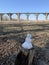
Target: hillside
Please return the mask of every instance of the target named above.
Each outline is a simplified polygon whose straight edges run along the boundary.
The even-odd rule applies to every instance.
[[[35,52],[36,52],[33,65],[49,65],[49,24],[47,23],[40,23],[42,24],[38,23],[34,23],[36,24],[30,23],[19,23],[15,24],[0,24],[0,64],[3,65],[14,65],[16,58],[17,55],[20,50],[20,45],[23,43],[27,33],[28,33],[28,32],[32,34],[32,43],[34,46]]]

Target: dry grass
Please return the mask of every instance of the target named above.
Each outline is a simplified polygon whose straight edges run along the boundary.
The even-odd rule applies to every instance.
[[[2,48],[4,48],[5,51],[6,53],[5,53],[5,57],[7,57],[8,56],[8,59],[6,58],[0,59],[3,60],[4,59],[4,60],[7,59],[7,62],[5,63],[4,61],[3,61],[4,62],[3,65],[4,65],[4,63],[5,63],[5,65],[8,65],[8,61],[10,61],[9,63],[11,63],[12,62],[12,65],[14,63],[12,60],[14,58],[14,55],[12,55],[14,53],[17,54],[16,50],[18,50],[16,48],[19,47],[19,44],[23,43],[27,33],[29,32],[30,33],[32,34],[33,38],[32,38],[32,43],[35,46],[35,49],[37,53],[35,61],[37,63],[39,62],[42,63],[42,62],[46,64],[47,63],[49,65],[48,61],[49,61],[49,52],[48,52],[49,51],[49,24],[47,23],[46,24],[43,23],[44,24],[22,23],[22,24],[8,24],[8,25],[6,24],[6,25],[4,24],[4,25],[0,25],[0,47],[2,52]],[[9,53],[9,56],[8,56],[8,53]],[[5,47],[4,45],[6,45]],[[3,47],[1,48],[1,46]],[[38,61],[36,61],[38,59]],[[37,64],[40,65],[40,64]],[[16,45],[16,44],[18,44]],[[15,46],[13,47],[13,46]],[[6,48],[8,48],[6,49]],[[8,51],[8,50],[10,50]],[[11,54],[11,56],[10,55]],[[2,54],[2,53],[1,54]],[[4,56],[4,55],[3,55]],[[6,63],[7,63],[7,64]],[[42,64],[41,64],[42,65]],[[44,65],[44,64],[43,65]]]

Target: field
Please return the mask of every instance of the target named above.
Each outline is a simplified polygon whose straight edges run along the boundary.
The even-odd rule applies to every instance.
[[[2,24],[4,23],[0,24],[0,62],[1,60],[0,64],[3,65],[11,65],[9,64],[14,65],[15,58],[19,51],[19,45],[21,45],[24,41],[27,34],[27,33],[31,33],[32,35],[32,44],[33,44],[35,48],[36,54],[35,58],[34,63],[33,65],[41,65],[39,64],[44,65],[49,65],[49,22],[47,23],[45,22],[41,23],[43,22],[36,23],[38,22],[34,23],[31,23],[33,22],[27,23],[26,22],[24,23],[10,24]]]

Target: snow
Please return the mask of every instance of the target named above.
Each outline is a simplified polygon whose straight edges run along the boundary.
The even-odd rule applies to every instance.
[[[27,34],[27,36],[24,43],[23,42],[22,47],[25,49],[29,49],[33,48],[31,41],[32,42],[31,36],[32,38],[32,35],[31,34]]]

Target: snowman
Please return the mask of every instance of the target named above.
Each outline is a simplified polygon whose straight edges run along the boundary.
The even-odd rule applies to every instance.
[[[29,49],[33,48],[31,41],[32,43],[32,38],[31,40],[32,36],[32,35],[28,33],[26,37],[25,41],[22,45],[23,48],[25,49]]]

